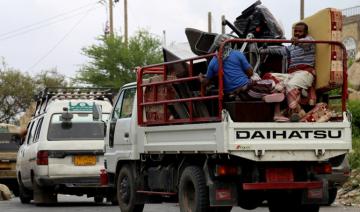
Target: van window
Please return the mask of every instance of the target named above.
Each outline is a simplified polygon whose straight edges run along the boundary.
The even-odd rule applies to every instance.
[[[29,129],[27,137],[27,144],[31,144],[29,143],[32,142],[34,136],[36,125],[36,121],[33,121],[28,129]]]
[[[103,121],[93,121],[93,116],[89,113],[73,113],[73,119],[69,122],[62,122],[60,118],[62,114],[53,114],[50,121],[48,133],[47,137],[49,141],[68,140],[104,140],[104,134],[105,120],[107,120],[110,114],[102,114]]]
[[[32,142],[34,143],[38,141],[42,125],[43,120],[43,116],[42,118],[40,118],[36,127],[34,138]]]

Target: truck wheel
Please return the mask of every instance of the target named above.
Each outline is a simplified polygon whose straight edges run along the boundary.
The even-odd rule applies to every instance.
[[[208,199],[208,192],[206,184],[205,177],[203,171],[199,167],[195,166],[190,166],[185,168],[181,175],[179,186],[179,203],[181,212],[206,212],[209,206]]]
[[[144,204],[136,204],[136,189],[135,180],[131,167],[127,165],[126,165],[121,168],[121,169],[118,176],[117,183],[117,195],[119,206],[121,210],[121,212],[142,212],[144,207]]]
[[[337,190],[338,192],[337,188],[330,188],[328,194],[329,192],[328,204],[326,205],[330,206],[335,200],[337,195]]]

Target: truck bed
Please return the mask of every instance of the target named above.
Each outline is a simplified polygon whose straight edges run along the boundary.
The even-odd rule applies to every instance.
[[[137,133],[139,144],[138,149],[139,153],[151,154],[164,153],[170,154],[172,153],[177,154],[181,153],[185,154],[200,153],[222,153],[229,154],[255,161],[322,161],[340,155],[347,153],[351,150],[351,126],[345,113],[344,112],[343,121],[333,122],[315,123],[290,122],[285,123],[253,122],[233,122],[229,115],[220,122],[161,126],[139,127]]]

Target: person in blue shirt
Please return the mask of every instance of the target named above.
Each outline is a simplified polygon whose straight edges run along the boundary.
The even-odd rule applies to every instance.
[[[245,56],[240,51],[230,50],[229,54],[223,61],[224,78],[223,76],[224,84],[224,94],[236,93],[243,90],[244,92],[251,81],[250,77],[253,75],[253,70],[251,66],[248,62]],[[218,71],[219,67],[218,59],[215,55],[210,62],[207,71],[205,80],[206,84],[214,77],[218,75]]]
[[[223,73],[224,71],[223,79],[224,91],[225,97],[230,97],[230,99],[238,97],[242,100],[262,99],[265,101],[278,101],[283,97],[278,98],[277,96],[274,100],[275,95],[269,96],[272,92],[274,84],[273,80],[262,80],[258,75],[254,73],[253,69],[242,52],[234,49],[227,43],[226,43],[223,50],[222,60],[223,62]],[[202,86],[206,86],[210,83],[211,79],[218,75],[219,65],[217,54],[211,60],[208,66],[206,76],[200,73],[199,75]],[[224,41],[231,38],[224,34],[217,35],[213,43],[208,52],[210,53],[216,51]]]
[[[234,94],[238,94],[242,92],[247,91],[251,81],[250,77],[253,75],[253,70],[251,66],[242,52],[234,50],[230,48],[225,48],[223,56],[223,69],[224,73],[223,77],[224,83],[224,93],[230,95]],[[218,74],[219,65],[217,56],[214,56],[211,60],[208,66],[206,76],[202,74],[199,75],[201,84],[204,86],[208,85],[213,77],[217,76]],[[215,39],[213,46],[209,50],[210,52],[218,49],[220,45],[227,37],[223,35],[218,35]]]

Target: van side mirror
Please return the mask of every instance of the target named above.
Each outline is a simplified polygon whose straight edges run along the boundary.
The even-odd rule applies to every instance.
[[[101,105],[97,104],[94,103],[93,106],[92,114],[93,116],[93,120],[96,121],[102,121],[102,110]]]

